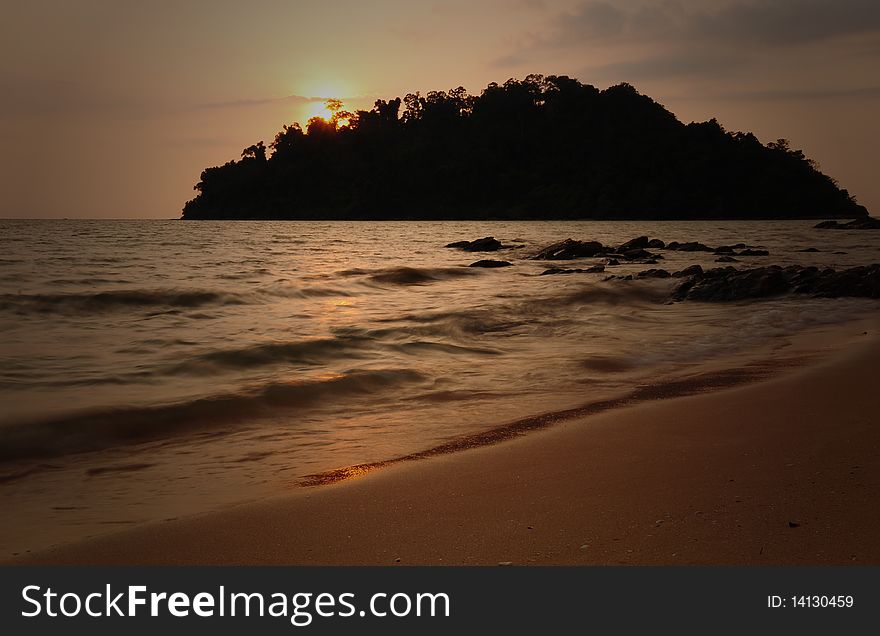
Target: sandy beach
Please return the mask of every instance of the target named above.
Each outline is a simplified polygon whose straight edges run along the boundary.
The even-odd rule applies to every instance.
[[[37,564],[541,564],[880,564],[880,432],[875,372],[880,350],[877,318],[845,325],[846,343],[830,348],[816,363],[775,375],[769,380],[686,397],[648,401],[568,421],[509,441],[417,461],[403,462],[329,485],[298,489],[273,498],[220,512],[151,525],[26,555],[15,563]]]

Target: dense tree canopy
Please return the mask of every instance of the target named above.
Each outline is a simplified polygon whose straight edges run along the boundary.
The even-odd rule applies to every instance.
[[[331,119],[312,118],[304,131],[297,123],[283,128],[268,149],[262,141],[244,150],[241,159],[205,170],[195,188],[199,194],[184,207],[185,219],[361,219],[798,218],[865,215],[866,211],[800,151],[791,149],[785,139],[763,145],[752,133],[729,133],[715,120],[684,125],[670,112],[626,83],[601,90],[568,77],[531,75],[524,79],[489,85],[479,96],[469,95],[463,88],[377,101],[370,111],[347,112],[337,100],[328,103]]]

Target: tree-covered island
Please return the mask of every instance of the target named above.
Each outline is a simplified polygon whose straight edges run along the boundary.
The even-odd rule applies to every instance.
[[[491,84],[475,97],[462,88],[376,101],[372,110],[345,111],[340,101],[330,100],[331,118],[312,118],[303,130],[297,123],[283,128],[267,148],[262,141],[244,150],[240,159],[204,170],[196,187],[197,196],[184,206],[183,219],[712,219],[859,218],[868,212],[815,163],[782,139],[763,145],[752,133],[728,132],[715,120],[685,125],[661,105],[626,83],[601,90],[565,76],[530,75],[524,79]]]

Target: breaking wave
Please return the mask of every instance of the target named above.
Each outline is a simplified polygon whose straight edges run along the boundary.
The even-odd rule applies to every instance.
[[[206,429],[216,431],[222,427],[236,426],[254,419],[287,412],[331,406],[360,397],[369,397],[371,402],[379,401],[383,394],[393,396],[395,389],[404,385],[420,383],[426,379],[422,374],[410,369],[385,369],[365,371],[355,371],[297,383],[270,383],[242,392],[202,397],[176,404],[108,409],[70,414],[45,420],[11,423],[0,426],[0,462],[32,457],[63,455],[107,448]]]
[[[440,281],[476,275],[475,270],[464,268],[426,268],[396,267],[375,271],[369,274],[368,278],[374,283],[396,285],[424,285]]]
[[[0,297],[0,311],[12,311],[22,313],[64,313],[68,312],[83,313],[91,313],[138,308],[167,308],[171,309],[194,308],[210,305],[223,305],[246,304],[240,295],[210,291],[136,290],[117,290],[93,293],[45,294],[5,294]]]

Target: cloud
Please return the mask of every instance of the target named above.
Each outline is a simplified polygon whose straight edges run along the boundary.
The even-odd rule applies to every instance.
[[[569,41],[579,41],[583,39],[613,38],[622,35],[630,19],[630,15],[624,10],[609,3],[593,1],[582,4],[576,11],[561,16],[556,19],[558,27],[558,37],[563,44]]]
[[[255,107],[277,104],[287,103],[294,104],[302,104],[326,101],[327,97],[309,96],[303,96],[295,94],[281,97],[267,98],[243,99],[202,103],[198,107],[204,109],[229,109]]]
[[[880,0],[714,0],[620,0],[614,3],[604,0],[587,0],[566,11],[558,12],[537,29],[521,35],[510,51],[491,62],[494,67],[521,69],[549,59],[555,62],[577,55],[597,60],[596,64],[586,69],[585,77],[641,80],[692,76],[717,77],[751,65],[757,72],[756,61],[784,55],[796,68],[803,46],[834,42],[837,57],[858,46],[864,47],[880,40]],[[861,36],[846,46],[836,44],[838,38]]]
[[[867,99],[871,100],[880,99],[880,86],[870,86],[866,87],[851,87],[820,89],[787,89],[752,91],[736,91],[717,93],[701,94],[689,96],[674,96],[675,101],[688,100],[698,101],[703,100],[715,101],[719,99],[729,101],[794,101],[840,99]]]
[[[797,44],[838,37],[880,31],[880,4],[875,0],[741,0],[721,2],[642,1],[610,3],[600,0],[590,0],[579,5],[573,10],[559,14],[549,23],[549,30],[542,39],[545,45],[555,46],[609,40],[641,41],[661,39],[739,43],[756,42],[773,45]]]
[[[638,59],[605,64],[584,69],[581,74],[582,78],[592,80],[609,80],[614,82],[657,79],[664,78],[712,75],[718,77],[742,67],[747,64],[748,58],[723,51],[718,51],[709,49],[695,55],[693,51],[675,51]]]
[[[167,105],[148,99],[138,99],[121,93],[108,86],[89,86],[75,81],[47,79],[22,75],[5,75],[0,75],[0,119],[73,118],[92,116],[139,119],[158,111],[167,110]]]
[[[754,0],[729,3],[713,11],[692,13],[687,22],[687,31],[690,36],[744,43],[759,43],[767,45],[787,45],[802,44],[834,38],[880,31],[880,4],[875,0],[837,0],[833,2],[825,0]]]
[[[492,66],[500,68],[505,68],[521,66],[529,62],[529,56],[522,53],[514,52],[500,57],[492,61]]]

